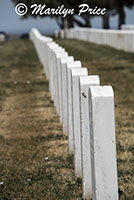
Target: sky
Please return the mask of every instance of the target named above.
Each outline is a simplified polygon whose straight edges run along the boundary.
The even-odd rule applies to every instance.
[[[15,6],[12,2],[11,0],[0,0],[0,31],[3,31],[7,33],[22,33],[29,32],[31,28],[36,27],[34,28],[38,28],[41,32],[48,33],[53,33],[54,31],[59,29],[59,28],[55,20],[48,17],[42,18],[38,17],[35,19],[31,17],[27,19],[21,19],[21,16],[17,15],[15,12]],[[126,23],[129,24],[134,24],[134,7],[131,11],[127,8],[125,8],[126,16]],[[97,28],[101,28],[102,20],[101,22],[101,17],[95,17],[91,20],[92,26],[92,27]],[[111,28],[117,28],[118,18],[118,16],[115,16],[110,18],[110,24]]]

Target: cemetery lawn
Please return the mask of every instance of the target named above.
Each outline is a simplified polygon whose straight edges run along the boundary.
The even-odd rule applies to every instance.
[[[56,40],[60,45],[66,49],[70,56],[74,56],[75,60],[79,60],[82,61],[82,66],[88,68],[89,75],[100,75],[101,85],[112,85],[114,90],[115,98],[115,106],[116,128],[117,152],[118,175],[119,179],[118,179],[120,191],[120,200],[130,200],[134,199],[134,53],[127,53],[105,46],[101,46],[86,42],[82,41],[74,40]]]
[[[62,128],[48,90],[48,82],[44,74],[43,68],[39,62],[34,48],[32,44],[29,40],[15,40],[4,43],[0,43],[0,199],[5,200],[17,200],[21,199],[26,200],[77,200],[82,199],[81,183],[81,179],[74,178],[73,157],[68,155],[67,137],[62,135]],[[110,47],[100,46],[81,41],[73,40],[57,40],[58,43],[66,49],[70,56],[74,56],[76,60],[81,60],[84,67],[88,68],[89,74],[100,75],[101,85],[113,85],[115,96],[116,133],[117,141],[117,151],[118,171],[120,194],[120,200],[130,200],[134,199],[134,86],[134,54],[116,50]]]
[[[68,155],[68,151],[67,138],[63,136],[61,126],[48,90],[48,82],[44,74],[43,68],[40,64],[33,45],[29,40],[16,40],[3,43],[0,43],[0,200],[68,200],[81,199],[81,180],[74,177],[73,162],[72,157]]]

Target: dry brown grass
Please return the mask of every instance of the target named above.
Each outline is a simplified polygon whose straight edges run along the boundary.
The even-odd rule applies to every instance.
[[[67,138],[62,133],[62,128],[52,102],[48,88],[48,82],[45,77],[43,69],[38,60],[33,46],[30,41],[25,40],[23,41],[17,40],[4,43],[0,46],[0,182],[5,182],[0,185],[0,200],[6,200],[33,199],[38,200],[81,199],[81,181],[74,176],[73,163],[72,157],[68,155],[68,151]]]
[[[38,60],[33,46],[30,41],[24,40],[18,40],[1,44],[0,49],[0,182],[5,182],[0,185],[0,200],[29,200],[33,199],[38,200],[78,200],[82,199],[81,184],[81,180],[74,177],[73,158],[68,155],[68,151],[67,138],[62,133],[62,128],[48,90],[48,82],[45,77],[44,72]],[[118,51],[108,47],[95,45],[77,40],[58,40],[57,42],[66,48],[69,54],[82,61],[84,67],[88,68],[90,74],[99,74],[101,79],[101,84],[112,85],[115,92],[116,133],[117,139],[117,150],[118,172],[121,200],[130,200],[134,199],[134,86],[134,54]]]

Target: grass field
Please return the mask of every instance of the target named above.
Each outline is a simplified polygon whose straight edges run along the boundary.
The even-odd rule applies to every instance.
[[[45,77],[43,69],[38,60],[33,46],[29,40],[16,40],[5,43],[0,43],[0,200],[32,200],[78,200],[82,199],[81,180],[74,177],[73,158],[68,155],[68,151],[67,138],[62,135],[62,128],[48,90],[48,82]],[[115,93],[116,136],[117,138],[117,152],[118,168],[119,186],[121,195],[120,200],[130,200],[134,199],[134,86],[134,54],[127,53],[103,46],[99,46],[84,42],[75,40],[57,40],[57,42],[67,50],[69,54],[74,56],[76,60],[81,60],[84,67],[88,68],[89,74],[95,74],[100,75],[101,85],[109,84],[113,86]]]

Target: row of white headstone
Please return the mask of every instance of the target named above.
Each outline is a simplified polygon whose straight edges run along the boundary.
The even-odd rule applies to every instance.
[[[30,33],[30,38],[33,42],[41,62],[44,68],[47,77],[49,81],[49,87],[54,104],[63,126],[63,134],[68,135],[69,154],[74,154],[74,163],[75,175],[82,178],[83,198],[88,200],[92,197],[93,200],[118,200],[118,195],[117,170],[116,155],[115,123],[114,108],[114,96],[112,86],[100,86],[99,75],[88,75],[87,68],[82,68],[80,61],[75,61],[73,56],[68,56],[67,52],[49,37],[42,36],[36,29],[32,29]]]
[[[134,30],[134,24],[122,24],[121,27],[122,30]]]
[[[77,39],[91,42],[96,44],[100,44],[110,46],[117,49],[126,51],[127,52],[134,52],[134,30],[113,30],[111,29],[107,30],[103,29],[85,28],[73,28],[71,29],[62,30],[59,32],[55,32],[55,37],[60,36],[60,38],[64,38]]]
[[[4,34],[0,34],[0,42],[3,41],[5,41],[5,37]]]

